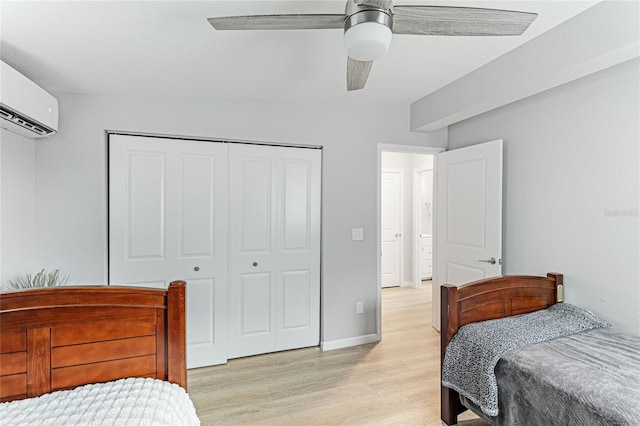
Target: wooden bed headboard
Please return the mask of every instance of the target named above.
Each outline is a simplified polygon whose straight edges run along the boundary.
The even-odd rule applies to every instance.
[[[555,273],[549,273],[546,277],[536,276],[504,276],[477,281],[457,287],[452,285],[443,285],[441,289],[441,364],[444,359],[445,351],[448,344],[460,327],[469,323],[507,317],[540,310],[562,301],[563,275]],[[441,385],[441,418],[447,425],[457,424],[457,415],[466,410],[460,402],[457,392]]]
[[[0,400],[5,401],[37,396],[46,393],[90,383],[104,382],[129,377],[152,377],[175,383],[186,389],[185,281],[174,281],[167,290],[132,287],[98,286],[70,286],[13,291],[0,294]]]

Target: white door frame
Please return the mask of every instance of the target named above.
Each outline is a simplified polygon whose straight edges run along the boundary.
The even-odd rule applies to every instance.
[[[421,193],[422,185],[421,183],[422,173],[430,171],[433,173],[433,166],[431,167],[427,167],[415,168],[413,171],[413,226],[414,242],[413,247],[414,251],[413,262],[414,288],[420,288],[422,280],[421,266],[422,262],[420,248],[420,233],[415,231],[420,229],[421,209],[420,204],[422,195]],[[434,216],[432,213],[432,242],[433,240],[433,220]],[[417,185],[418,179],[420,179],[420,186]],[[432,196],[432,206],[434,205]],[[414,237],[418,234],[418,238]]]
[[[381,306],[382,298],[381,275],[381,259],[380,255],[381,249],[381,176],[382,168],[381,161],[383,152],[397,152],[415,154],[435,155],[446,150],[445,148],[416,146],[410,145],[400,145],[379,143],[377,147],[377,169],[376,180],[377,184],[376,209],[377,222],[376,231],[376,238],[377,258],[376,262],[377,290],[376,323],[376,332],[378,342],[382,337],[382,323]],[[434,231],[433,237],[435,242],[436,235]],[[435,183],[435,174],[434,176],[434,185]],[[434,198],[434,205],[436,201]]]

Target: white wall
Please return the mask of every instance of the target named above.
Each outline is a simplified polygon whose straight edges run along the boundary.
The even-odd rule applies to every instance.
[[[34,141],[1,129],[0,134],[0,236],[0,286],[6,286],[8,280],[12,280],[20,275],[36,272],[34,243],[35,207],[35,177],[34,162],[35,156]]]
[[[640,174],[639,169],[640,61],[635,59],[565,85],[453,125],[449,127],[449,148],[453,149],[500,138],[505,140],[504,231],[503,243],[504,273],[509,274],[544,274],[551,271],[565,274],[565,301],[584,307],[613,322],[615,327],[640,335],[640,256],[639,215]]]
[[[38,214],[36,219],[38,239],[36,257],[43,267],[60,269],[71,275],[72,283],[102,283],[106,282],[107,258],[107,154],[105,129],[148,133],[319,145],[323,145],[322,318],[322,333],[324,342],[353,339],[376,334],[377,279],[376,274],[377,251],[375,242],[377,143],[443,146],[447,143],[444,131],[436,136],[409,133],[409,106],[301,104],[277,102],[246,102],[203,99],[147,98],[124,96],[57,94],[60,104],[60,131],[50,142],[36,144],[36,185],[38,210],[46,208],[47,214]],[[352,227],[364,227],[365,241],[351,241]],[[364,315],[355,315],[355,301],[364,301]]]

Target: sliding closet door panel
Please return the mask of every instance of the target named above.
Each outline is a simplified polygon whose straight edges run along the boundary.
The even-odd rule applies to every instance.
[[[272,278],[272,235],[275,230],[272,222],[275,215],[273,200],[274,192],[274,160],[268,149],[251,145],[231,145],[230,150],[230,182],[230,210],[233,216],[230,222],[229,267],[228,342],[229,358],[233,358],[273,351],[272,345],[274,324],[273,315],[275,309],[274,284]]]
[[[276,312],[276,348],[280,350],[317,345],[319,341],[320,267],[320,152],[316,150],[306,150],[286,149],[281,152],[280,186],[278,196],[279,211],[283,213],[279,218],[278,226],[285,231],[280,233],[278,246],[282,254],[277,291],[277,298],[280,308]]]
[[[320,150],[249,145],[231,145],[230,150],[230,208],[233,213],[230,227],[229,300],[229,358],[315,345],[319,344],[319,329],[320,189]]]
[[[109,135],[109,284],[166,287],[173,279],[187,280],[187,364],[189,368],[226,362],[226,332],[227,228],[228,224],[227,195],[227,148],[225,144],[150,137]]]

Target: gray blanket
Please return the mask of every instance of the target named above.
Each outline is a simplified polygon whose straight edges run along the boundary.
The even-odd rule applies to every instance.
[[[610,329],[596,329],[511,351],[499,360],[495,370],[499,393],[499,415],[495,417],[486,416],[479,408],[462,396],[462,403],[493,425],[500,426],[522,425],[533,426],[548,426],[621,425],[640,426],[640,336],[633,336]]]
[[[494,369],[499,359],[509,351],[537,343],[595,328],[610,327],[610,324],[598,318],[589,312],[569,304],[561,303],[546,309],[527,314],[500,319],[469,324],[460,328],[447,347],[444,360],[442,384],[453,389],[480,407],[483,412],[490,416],[498,416],[498,389]]]

